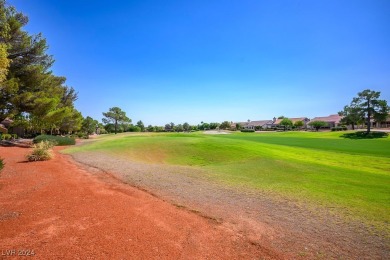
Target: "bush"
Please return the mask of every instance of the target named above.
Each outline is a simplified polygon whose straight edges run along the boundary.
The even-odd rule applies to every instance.
[[[33,146],[33,150],[31,154],[27,155],[27,156],[28,161],[39,161],[50,160],[53,156],[51,149],[51,148],[56,144],[50,141],[44,140],[34,145]]]
[[[77,134],[77,137],[81,139],[89,139],[89,135],[86,133],[81,132]]]
[[[38,143],[44,141],[49,141],[53,143],[56,143],[54,144],[60,146],[67,145],[74,145],[75,143],[75,139],[70,137],[55,136],[49,135],[40,135],[33,139],[34,144],[35,143]]]
[[[128,130],[130,132],[141,132],[141,128],[137,126],[131,125]]]
[[[241,132],[255,132],[255,130],[253,129],[242,129]]]
[[[347,127],[345,126],[339,126],[335,127],[333,127],[332,126],[331,131],[343,131],[347,130]]]
[[[0,160],[0,173],[2,169],[3,169],[4,165],[3,159],[1,157]]]
[[[1,140],[11,140],[12,139],[12,135],[10,134],[2,134],[1,136]]]

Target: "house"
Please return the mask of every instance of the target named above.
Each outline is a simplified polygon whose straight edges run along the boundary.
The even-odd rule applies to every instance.
[[[252,121],[248,120],[247,122],[237,122],[235,123],[231,122],[231,128],[234,129],[235,129],[237,124],[238,124],[242,127],[240,128],[246,129],[259,130],[257,129],[267,128],[267,125],[272,124],[273,121],[271,120],[262,120]]]
[[[311,122],[316,121],[322,121],[327,123],[328,125],[327,124],[326,128],[330,128],[338,126],[340,123],[340,121],[342,118],[343,117],[337,114],[333,114],[325,117],[316,117],[312,119],[311,118]]]
[[[273,122],[272,120],[259,120],[255,121],[250,121],[245,123],[247,124],[242,124],[240,125],[246,129],[252,129],[254,130],[259,129],[266,128],[267,124],[269,124]]]
[[[289,118],[292,122],[294,124],[299,121],[302,121],[303,123],[303,128],[307,128],[307,126],[310,121],[310,119],[306,117],[299,117],[297,118]]]
[[[299,121],[302,121],[304,125],[303,124],[303,128],[307,128],[307,125],[310,121],[310,119],[306,117],[300,117],[296,118],[287,118],[292,121],[293,125],[294,124]],[[284,118],[276,119],[274,116],[273,123],[268,127],[271,128],[275,128],[279,127],[281,122]]]
[[[379,122],[378,122],[373,119],[371,121],[371,126],[377,128],[390,128],[390,113],[389,113],[385,121]]]

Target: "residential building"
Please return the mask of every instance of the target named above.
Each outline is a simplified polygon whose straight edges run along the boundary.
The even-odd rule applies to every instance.
[[[311,118],[311,122],[316,121],[322,121],[327,123],[328,125],[327,124],[326,128],[330,128],[338,126],[340,123],[340,121],[342,118],[343,117],[337,114],[332,114],[334,115],[331,115],[323,117],[316,117],[312,119]]]

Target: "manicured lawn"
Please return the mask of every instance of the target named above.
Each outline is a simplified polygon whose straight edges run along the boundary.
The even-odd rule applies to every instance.
[[[110,135],[104,136],[84,146],[68,148],[65,152],[70,153],[92,151],[101,151],[132,160],[137,160],[152,163],[183,165],[201,167],[210,179],[229,185],[246,189],[254,189],[269,193],[275,196],[287,197],[299,203],[303,203],[311,207],[325,207],[347,218],[358,219],[390,233],[390,137],[374,139],[353,139],[341,137],[343,132],[283,132],[281,133],[236,133],[228,135],[206,135],[202,133],[131,134]]]

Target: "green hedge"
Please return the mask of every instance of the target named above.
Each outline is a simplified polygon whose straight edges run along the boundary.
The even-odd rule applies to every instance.
[[[70,137],[55,136],[49,135],[40,135],[36,137],[35,137],[33,141],[34,143],[38,143],[44,141],[44,140],[48,141],[53,142],[58,146],[70,145],[74,145],[75,143],[75,139]]]
[[[253,129],[242,129],[241,132],[255,132],[255,130]]]
[[[333,127],[332,126],[331,131],[343,131],[347,130],[347,127],[345,126],[339,126],[335,127]]]

